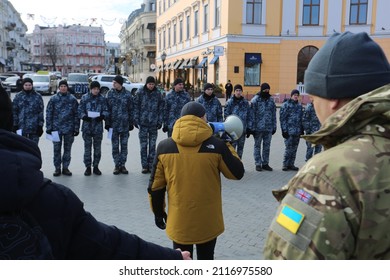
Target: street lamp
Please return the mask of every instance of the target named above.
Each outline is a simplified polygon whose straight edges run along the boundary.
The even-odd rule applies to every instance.
[[[165,52],[165,51],[161,54],[161,58],[163,65],[162,63],[163,73],[163,89],[165,92],[165,68],[164,70],[165,66],[165,62],[167,55]]]

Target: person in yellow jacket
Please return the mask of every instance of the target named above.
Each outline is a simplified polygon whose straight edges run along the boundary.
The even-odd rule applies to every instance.
[[[181,116],[174,125],[172,137],[164,140],[159,143],[148,189],[152,209],[155,216],[155,222],[158,227],[166,230],[167,235],[173,242],[173,248],[193,253],[193,245],[196,245],[197,255],[197,260],[214,260],[214,251],[217,238],[224,230],[224,224],[222,210],[221,183],[221,171],[225,178],[239,180],[244,176],[244,168],[243,164],[232,146],[213,135],[213,130],[207,123],[205,107],[197,102],[189,102],[182,108]],[[168,215],[165,210],[165,199],[167,193]]]

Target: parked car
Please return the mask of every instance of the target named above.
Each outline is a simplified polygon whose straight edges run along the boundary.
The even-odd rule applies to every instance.
[[[101,87],[101,92],[104,96],[112,87],[112,82],[114,78],[116,75],[101,74],[99,75],[93,76],[90,81],[97,81],[100,83]],[[125,89],[129,91],[130,91],[132,95],[135,95],[136,91],[144,86],[144,84],[140,83],[131,83],[126,76],[122,76],[124,79],[123,87],[127,88]]]
[[[3,85],[5,89],[9,94],[17,91],[17,81],[21,78],[18,76],[9,76],[3,81]]]
[[[29,77],[33,80],[33,86],[34,90],[42,95],[50,95],[56,93],[57,89],[57,84],[55,76],[47,74],[35,74]]]
[[[79,73],[69,73],[67,79],[67,81],[69,89],[68,89],[76,98],[80,99],[82,95],[83,95],[89,92],[89,85],[88,76],[87,74]]]

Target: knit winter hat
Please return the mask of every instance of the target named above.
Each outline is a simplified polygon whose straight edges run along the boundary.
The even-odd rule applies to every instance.
[[[203,87],[204,91],[205,91],[210,88],[214,89],[213,88],[213,85],[211,83],[207,83],[204,85],[204,89]]]
[[[66,80],[61,80],[59,83],[59,87],[62,85],[64,85],[68,87],[68,84]]]
[[[90,85],[90,89],[97,88],[101,89],[100,88],[100,83],[97,81],[92,81]]]
[[[349,32],[333,34],[326,42],[322,48],[316,53],[310,62],[304,76],[305,86],[305,91],[310,94],[329,99],[333,99],[354,98],[387,84],[390,83],[390,68],[389,63],[383,51],[378,44],[373,41],[367,34],[363,32],[355,34]]]
[[[176,78],[174,81],[173,85],[175,86],[181,83],[184,83],[183,79],[179,78]]]
[[[32,79],[27,77],[28,78],[24,78],[22,81],[22,85],[26,84],[24,83],[29,83],[33,84],[33,80]]]
[[[261,86],[261,91],[266,90],[266,89],[270,90],[270,85],[267,83],[262,83]]]
[[[293,96],[295,94],[301,95],[300,94],[299,90],[295,89],[292,90],[290,95]]]
[[[242,86],[240,84],[236,84],[234,87],[234,91],[237,89],[243,90]]]
[[[152,76],[148,76],[146,80],[146,83],[145,84],[151,83],[156,84],[156,81],[154,77]]]
[[[197,102],[193,101],[186,103],[183,107],[181,111],[181,116],[192,115],[199,117],[203,117],[206,113],[206,111],[203,105]]]
[[[118,84],[123,85],[124,81],[123,77],[119,75],[116,75],[113,80],[117,82]]]

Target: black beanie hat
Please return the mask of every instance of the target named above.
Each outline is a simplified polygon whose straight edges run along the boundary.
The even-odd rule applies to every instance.
[[[199,117],[203,117],[205,115],[206,111],[203,105],[197,102],[193,101],[186,103],[183,107],[181,111],[181,116],[192,115]]]
[[[184,83],[183,80],[184,79],[178,78],[177,77],[174,81],[173,85],[176,86],[177,84]]]
[[[234,87],[234,91],[237,89],[243,90],[242,86],[240,84],[236,84]]]
[[[66,80],[61,80],[59,83],[59,87],[62,85],[66,85],[68,88],[68,84]]]
[[[390,68],[389,63],[383,51],[378,44],[373,41],[367,34],[363,32],[355,34],[348,32],[343,33],[335,33],[328,39],[324,45],[314,56],[310,62],[304,76],[305,90],[309,94],[329,99],[333,99],[354,98],[387,84],[390,83]]]
[[[33,80],[32,79],[27,77],[28,78],[24,78],[22,81],[22,85],[26,84],[24,83],[29,83],[33,84]]]
[[[118,84],[123,85],[124,81],[123,77],[119,75],[116,75],[113,80],[117,82]]]
[[[270,90],[270,85],[267,83],[262,83],[261,86],[261,91],[266,90],[266,89]]]
[[[156,84],[156,81],[154,77],[152,76],[148,76],[146,80],[146,83],[145,84],[151,83]]]
[[[13,123],[12,106],[12,102],[6,91],[2,86],[0,82],[0,129],[4,129],[10,131],[12,130]]]
[[[290,95],[293,96],[295,94],[301,95],[300,94],[299,90],[295,89],[292,90]]]
[[[90,89],[97,88],[101,89],[100,88],[100,83],[97,81],[92,81],[90,85]]]
[[[204,89],[203,87],[204,91],[205,91],[210,88],[213,88],[213,85],[211,83],[207,83],[204,85]]]

